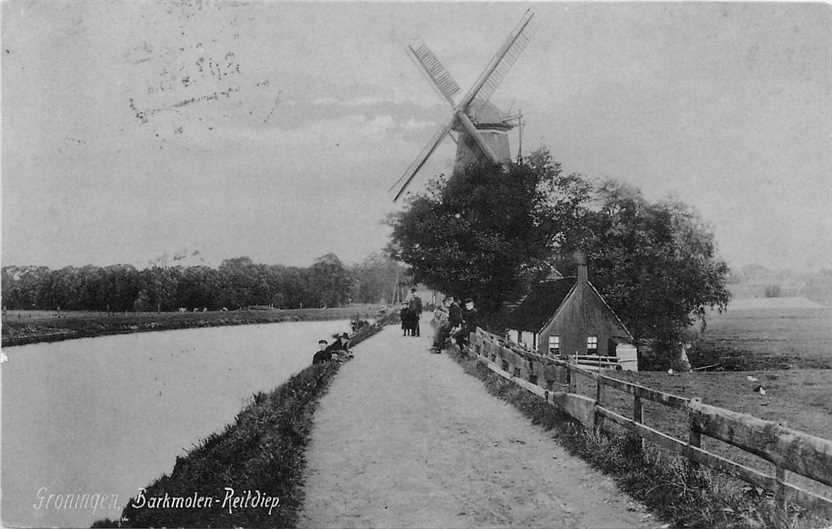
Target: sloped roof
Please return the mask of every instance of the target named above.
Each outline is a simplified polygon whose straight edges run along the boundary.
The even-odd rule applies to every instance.
[[[576,277],[544,281],[536,285],[520,304],[510,314],[508,320],[510,327],[514,329],[538,332],[560,306],[575,285]]]
[[[588,283],[594,293],[601,301],[610,314],[612,314],[618,324],[625,332],[632,342],[634,338],[621,319],[609,305],[604,298],[591,282]]]

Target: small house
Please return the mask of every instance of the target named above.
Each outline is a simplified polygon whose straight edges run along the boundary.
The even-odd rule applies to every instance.
[[[589,280],[585,258],[579,254],[578,259],[577,277],[550,279],[537,284],[532,290],[509,314],[508,340],[535,351],[542,355],[571,359],[577,357],[578,362],[589,367],[611,367],[634,371],[638,371],[636,350],[632,335]]]

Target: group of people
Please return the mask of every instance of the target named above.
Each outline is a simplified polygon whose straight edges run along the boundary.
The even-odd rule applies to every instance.
[[[461,297],[451,296],[442,301],[445,309],[436,309],[442,313],[447,313],[447,321],[441,324],[435,337],[434,352],[440,352],[446,341],[452,338],[461,349],[467,344],[470,333],[475,331],[478,324],[478,314],[472,299],[468,298],[460,305]],[[423,309],[422,299],[416,294],[416,289],[412,288],[407,300],[403,303],[400,311],[401,325],[403,336],[420,336],[420,320]],[[349,347],[349,336],[346,332],[340,335],[336,335],[331,343],[324,339],[318,341],[319,348],[313,357],[313,365],[352,356]]]
[[[401,327],[403,332],[403,336],[420,336],[420,320],[423,309],[423,304],[421,299],[416,293],[416,289],[412,288],[407,300],[403,303],[400,311]]]
[[[340,335],[336,335],[331,344],[324,339],[319,340],[318,345],[318,350],[313,357],[313,364],[319,364],[346,357],[350,357],[352,354],[349,349],[349,335],[345,332]]]
[[[469,298],[465,299],[464,303],[460,305],[460,298],[455,296],[450,296],[443,301],[443,305],[446,307],[447,315],[447,321],[441,324],[437,333],[434,345],[434,352],[440,352],[446,341],[452,339],[462,349],[468,342],[470,333],[475,331],[479,322],[478,313],[475,307],[473,299]]]

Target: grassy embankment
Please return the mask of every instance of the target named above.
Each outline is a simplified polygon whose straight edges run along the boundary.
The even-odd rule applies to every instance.
[[[105,335],[190,328],[300,321],[349,319],[358,314],[361,318],[376,317],[384,305],[361,304],[346,307],[321,309],[249,310],[218,312],[162,312],[114,313],[110,314],[99,312],[63,312],[59,318],[53,311],[9,311],[3,316],[2,335],[2,347],[42,342],[49,342]]]
[[[146,488],[144,508],[132,508],[135,498],[131,498],[122,514],[122,521],[102,520],[95,522],[92,527],[268,527],[293,528],[296,524],[298,511],[302,502],[302,479],[305,466],[305,448],[309,439],[313,415],[318,402],[341,365],[341,361],[309,366],[271,392],[253,394],[251,401],[223,431],[209,435],[187,454],[178,458],[170,475],[164,475]],[[269,515],[269,508],[260,506],[236,507],[222,506],[226,487],[233,488],[236,496],[245,497],[246,491],[280,499],[277,506]],[[212,496],[215,502],[206,508],[150,508],[150,498],[164,497],[166,493],[172,497]],[[361,330],[352,339],[353,346],[381,331],[384,321]]]
[[[683,459],[649,446],[643,450],[639,441],[631,436],[596,435],[536,396],[495,374],[479,362],[450,349],[449,354],[462,365],[466,372],[480,379],[490,393],[514,405],[535,423],[552,432],[554,439],[566,447],[569,451],[615,479],[621,489],[649,507],[674,527],[702,529],[722,528],[729,529],[761,529],[773,526],[774,506],[773,497],[744,483],[705,469],[692,467]],[[813,514],[795,510],[790,514],[794,528],[826,527],[830,522]]]

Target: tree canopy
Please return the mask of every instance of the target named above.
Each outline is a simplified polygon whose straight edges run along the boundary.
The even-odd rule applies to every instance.
[[[233,309],[255,305],[272,305],[282,308],[338,306],[351,302],[375,303],[392,298],[397,278],[404,273],[404,267],[379,254],[353,266],[345,266],[334,253],[319,257],[309,268],[255,263],[248,256],[224,260],[217,268],[205,266],[153,267],[141,270],[129,265],[68,267],[52,270],[46,267],[30,266],[7,266],[2,268],[2,292],[4,308],[15,309],[123,311],[174,310],[181,308]]]
[[[723,310],[730,299],[727,288],[728,270],[726,263],[717,257],[712,232],[692,208],[679,200],[668,199],[653,203],[645,199],[638,189],[608,180],[594,190],[595,209],[588,209],[583,216],[580,236],[575,238],[591,264],[591,280],[625,322],[636,338],[652,338],[667,346],[680,338],[686,329],[697,319],[704,323],[707,309],[713,307]]]
[[[390,219],[393,230],[390,253],[411,266],[416,280],[446,293],[473,297],[487,313],[496,314],[502,303],[516,299],[553,268],[568,276],[574,271],[573,252],[579,248],[587,255],[591,280],[637,338],[648,338],[667,344],[677,339],[696,318],[703,321],[709,307],[724,309],[730,297],[726,288],[728,266],[717,257],[713,234],[693,209],[678,200],[647,201],[638,189],[614,181],[594,182],[578,174],[566,174],[544,149],[505,169],[489,164],[473,165],[451,177],[439,176],[430,182],[426,192],[412,197],[405,210]]]
[[[411,266],[415,281],[424,283],[448,294],[473,297],[487,311],[494,311],[501,301],[517,291],[526,277],[545,264],[551,253],[548,227],[553,223],[547,203],[550,188],[555,185],[561,169],[546,156],[541,154],[530,157],[522,163],[511,165],[507,173],[499,166],[488,163],[474,165],[450,178],[440,176],[429,184],[427,192],[411,198],[407,209],[388,220],[393,228],[393,241],[389,248],[391,255]]]

